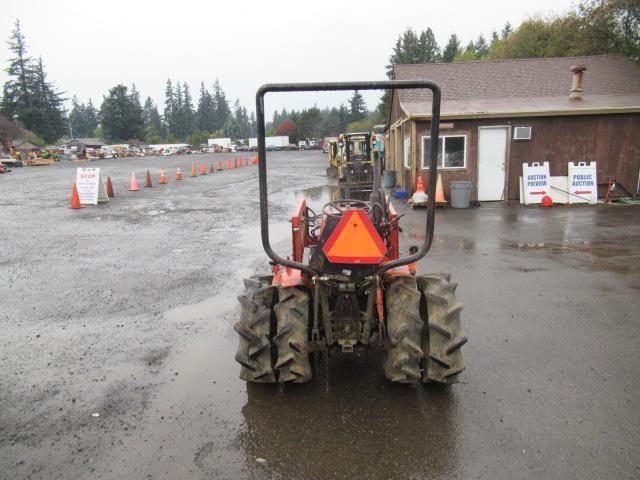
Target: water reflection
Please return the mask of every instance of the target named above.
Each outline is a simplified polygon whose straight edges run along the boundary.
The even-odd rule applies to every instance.
[[[339,191],[337,185],[329,184],[296,191],[290,192],[287,199],[291,201],[291,203],[296,203],[298,198],[306,197],[309,206],[318,213],[325,204],[339,199]]]
[[[456,468],[457,434],[457,403],[455,388],[432,385],[413,387],[388,383],[382,375],[382,352],[371,352],[358,355],[338,355],[319,365],[310,384],[279,386],[247,384],[247,404],[241,409],[246,423],[239,433],[239,442],[245,450],[247,464],[256,477],[310,478],[416,478],[451,477]],[[264,464],[255,463],[257,458],[266,459]]]

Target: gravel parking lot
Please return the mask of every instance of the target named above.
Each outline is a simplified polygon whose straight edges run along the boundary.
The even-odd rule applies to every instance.
[[[256,166],[174,182],[175,169],[241,155],[204,155],[103,160],[92,163],[112,177],[117,196],[107,203],[74,211],[67,208],[77,165],[65,162],[53,166],[15,169],[0,179],[0,478],[490,478],[638,478],[640,474],[640,323],[640,208],[629,206],[538,209],[498,203],[467,210],[438,209],[433,250],[420,266],[425,272],[451,272],[460,285],[457,296],[466,305],[462,324],[468,336],[463,383],[450,387],[392,385],[383,379],[381,353],[376,347],[367,354],[336,356],[317,366],[314,381],[305,385],[247,385],[238,379],[239,366],[233,361],[237,340],[232,328],[243,278],[269,269],[260,240]],[[305,193],[318,208],[331,198],[325,156],[318,152],[278,152],[269,154],[272,242],[284,256],[289,250],[289,218],[298,196]],[[425,212],[417,209],[403,217],[402,249],[423,241]],[[146,168],[156,174],[166,166],[170,184],[143,189]],[[130,172],[136,172],[141,191],[127,191]]]

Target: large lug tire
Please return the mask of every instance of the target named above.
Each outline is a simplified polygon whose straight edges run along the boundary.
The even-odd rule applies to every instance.
[[[455,294],[457,284],[450,281],[450,274],[430,274],[418,276],[418,285],[425,301],[428,318],[428,326],[423,337],[422,348],[425,353],[422,382],[458,383],[460,374],[464,369],[461,347],[467,342],[467,337],[462,334],[460,315],[463,305],[457,301]]]
[[[272,276],[254,276],[244,280],[245,288],[245,293],[238,297],[241,307],[241,315],[239,320],[232,326],[239,336],[239,344],[235,359],[241,366],[240,378],[246,381],[264,383],[274,383],[276,379],[275,372],[272,365],[272,325],[276,324],[273,318],[273,301],[275,288],[271,286]]]
[[[420,307],[421,295],[414,277],[400,277],[392,280],[386,289],[386,322],[390,343],[384,363],[384,370],[386,378],[393,382],[404,383],[418,383],[421,379],[420,362],[424,355],[421,345],[422,333],[424,329],[424,323],[420,315]]]
[[[302,289],[294,287],[278,288],[279,301],[274,308],[277,320],[277,332],[273,339],[277,350],[277,357],[274,367],[277,372],[278,382],[284,382],[305,383],[312,379],[312,373],[309,358],[309,345],[308,341],[310,296],[308,292]]]

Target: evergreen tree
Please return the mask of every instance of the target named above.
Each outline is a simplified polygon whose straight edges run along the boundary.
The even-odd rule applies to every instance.
[[[441,55],[442,62],[447,63],[452,62],[457,55],[461,52],[460,45],[460,41],[455,33],[450,36],[448,41],[442,52],[442,57]]]
[[[85,110],[85,119],[87,130],[87,136],[93,136],[95,130],[99,125],[98,116],[98,112],[93,104],[91,99],[89,99],[88,103]]]
[[[213,88],[213,94],[215,117],[214,115],[215,121],[214,128],[215,130],[224,128],[224,126],[231,113],[224,91],[222,89],[218,79],[216,79]]]
[[[132,85],[132,90],[129,98],[130,102],[129,127],[132,135],[126,138],[133,139],[140,139],[144,138],[144,133],[145,127],[143,110],[140,99],[140,95],[134,83]]]
[[[165,128],[168,134],[173,134],[175,131],[176,112],[176,108],[172,83],[169,78],[166,83],[165,92],[165,101],[163,117]]]
[[[185,137],[190,134],[194,133],[195,129],[195,116],[192,98],[188,84],[184,81],[183,88],[181,117],[181,137]]]
[[[299,116],[297,123],[296,121],[298,137],[299,139],[316,138],[319,136],[320,124],[320,111],[316,106],[302,111]]]
[[[32,109],[32,101],[30,88],[31,76],[31,69],[32,59],[28,57],[25,39],[21,32],[19,20],[16,20],[15,25],[8,42],[9,49],[15,56],[9,60],[9,67],[4,71],[13,79],[5,82],[3,90],[2,112],[9,118],[18,118],[22,123],[26,125],[31,121]]]
[[[83,137],[87,136],[86,131],[86,108],[83,104],[79,103],[78,98],[74,95],[72,99],[72,106],[71,110],[69,114],[69,122],[71,130],[70,134],[72,138]]]
[[[110,89],[108,96],[104,97],[100,110],[101,122],[102,127],[105,138],[110,141],[122,141],[138,139],[142,139],[144,127],[141,110],[139,113],[134,103],[133,96],[129,94],[128,89],[125,85],[120,84]]]
[[[253,137],[257,136],[257,123],[255,115],[253,111],[252,111],[250,115],[250,136]]]
[[[510,22],[507,21],[504,26],[501,32],[501,39],[503,40],[507,38],[511,35],[512,31],[512,27],[510,23]]]
[[[145,134],[146,141],[150,143],[155,143],[162,136],[163,132],[162,124],[158,109],[150,97],[147,97],[144,104],[143,111]],[[149,141],[153,138],[154,142]]]
[[[477,40],[475,44],[475,53],[477,58],[480,59],[485,58],[488,54],[489,50],[489,46],[486,41],[483,35],[480,35]]]
[[[349,122],[353,122],[361,120],[367,116],[367,112],[365,103],[362,94],[356,90],[353,94],[349,101]]]
[[[212,96],[205,88],[204,82],[201,82],[200,96],[196,115],[197,119],[197,129],[203,132],[212,132],[215,128],[215,110]]]
[[[66,120],[63,105],[64,100],[61,94],[52,83],[47,80],[42,58],[34,63],[27,53],[27,47],[24,36],[21,31],[20,23],[17,19],[8,44],[14,56],[9,62],[9,67],[5,70],[10,78],[4,85],[2,101],[0,107],[1,112],[11,119],[17,119],[28,129],[48,142],[53,142],[66,132]]]
[[[409,27],[403,34],[398,37],[392,54],[386,67],[388,79],[393,79],[393,70],[395,65],[400,64],[410,64],[433,63],[441,61],[440,49],[430,28],[423,31],[418,35]],[[382,98],[378,108],[384,117],[388,119],[391,97],[391,91],[386,91]]]

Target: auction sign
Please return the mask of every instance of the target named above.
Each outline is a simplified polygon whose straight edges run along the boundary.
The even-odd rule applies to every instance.
[[[542,164],[535,162],[530,165],[526,163],[523,163],[523,179],[524,201],[525,204],[540,204],[543,197],[549,194],[550,190],[550,178],[549,163],[545,162]]]
[[[109,200],[106,189],[106,187],[99,168],[78,168],[76,183],[80,201],[81,204],[91,204],[96,205],[100,202],[107,201]]]
[[[578,162],[577,164],[573,162],[568,162],[568,180],[569,204],[582,203],[597,203],[597,187],[596,162]]]

